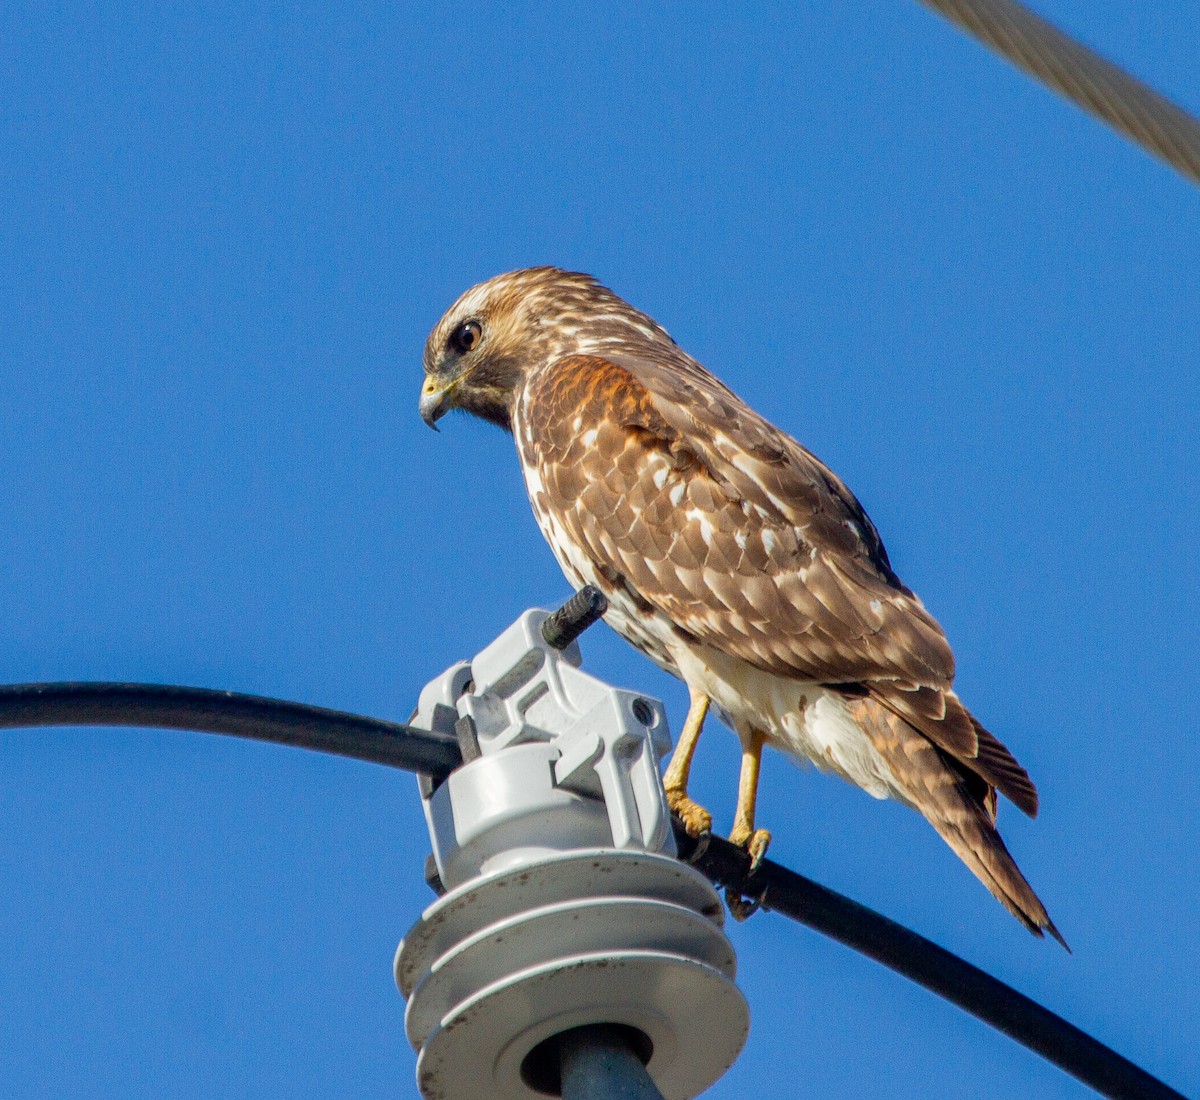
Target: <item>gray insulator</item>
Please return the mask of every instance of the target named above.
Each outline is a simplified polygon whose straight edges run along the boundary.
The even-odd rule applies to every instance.
[[[405,1031],[418,1054],[417,1081],[426,1100],[532,1100],[560,1089],[559,1064],[575,1063],[555,1037],[592,1025],[614,1025],[630,1041],[599,1057],[586,1043],[581,1054],[591,1081],[596,1073],[630,1076],[629,1050],[638,1053],[653,1084],[667,1100],[695,1097],[724,1074],[744,1045],[749,1025],[748,1005],[735,984],[735,954],[723,930],[723,908],[709,880],[678,860],[657,764],[671,744],[661,702],[605,684],[581,671],[578,645],[557,649],[542,636],[547,612],[529,611],[471,661],[458,664],[424,688],[414,726],[462,736],[469,717],[479,755],[422,795],[439,880],[448,891],[431,905],[401,943],[395,961],[396,982],[407,1000]]]

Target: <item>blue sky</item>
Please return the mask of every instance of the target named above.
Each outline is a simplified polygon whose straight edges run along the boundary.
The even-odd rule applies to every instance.
[[[988,55],[912,0],[865,5],[206,5],[15,5],[0,46],[0,384],[0,681],[135,679],[226,688],[404,719],[426,680],[478,649],[529,605],[553,606],[569,592],[529,514],[510,442],[494,428],[455,417],[435,436],[416,417],[422,341],[443,310],[471,282],[536,262],[589,270],[652,316],[738,392],[839,470],[873,515],[900,573],[944,624],[959,656],[959,693],[1034,774],[1044,806],[1036,823],[1002,810],[1004,835],[1076,953],[1032,940],[985,892],[917,815],[770,757],[760,811],[777,859],[931,936],[1063,1014],[1185,1092],[1200,1092],[1198,802],[1192,771],[1198,729],[1190,681],[1200,653],[1196,598],[1200,191]],[[145,731],[33,731],[0,735],[0,1091],[8,1097],[416,1096],[390,955],[429,897],[419,874],[427,846],[412,777],[363,764],[214,737]],[[1088,1091],[1013,1043],[871,963],[775,916],[732,929],[754,1022],[747,1051],[709,1095],[1084,1097]],[[1197,4],[1046,0],[1041,10],[1196,111]],[[589,669],[662,698],[680,726],[685,693],[609,632],[584,639]],[[702,742],[693,787],[727,828],[734,801],[735,738],[715,725]]]

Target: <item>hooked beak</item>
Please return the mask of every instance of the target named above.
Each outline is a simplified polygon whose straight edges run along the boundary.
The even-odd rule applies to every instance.
[[[451,395],[453,387],[453,383],[442,386],[431,376],[427,376],[423,384],[419,404],[419,412],[422,419],[431,429],[438,430],[435,423],[451,408]]]

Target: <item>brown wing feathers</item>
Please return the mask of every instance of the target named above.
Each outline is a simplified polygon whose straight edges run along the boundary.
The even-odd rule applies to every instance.
[[[1032,930],[1059,934],[994,829],[997,789],[1029,815],[1037,812],[1037,789],[1009,751],[968,713],[951,688],[954,661],[942,630],[913,594],[897,580],[874,527],[850,492],[817,459],[761,418],[680,353],[671,366],[579,355],[564,359],[531,380],[523,397],[525,417],[537,417],[536,429],[518,442],[553,496],[557,516],[570,536],[601,564],[604,577],[624,587],[638,606],[665,612],[683,633],[774,673],[837,687],[915,805],[998,899]]]
[[[681,391],[688,404],[652,393],[633,372],[633,365],[587,355],[564,359],[532,381],[525,398],[528,414],[538,418],[535,461],[571,534],[649,604],[667,613],[689,633],[771,672],[833,684],[863,683],[882,704],[997,788],[1028,814],[1037,812],[1036,789],[1005,747],[978,724],[950,689],[954,663],[943,633],[913,594],[896,581],[874,528],[848,490],[820,462],[737,401],[718,382],[689,374]]]
[[[845,568],[839,559],[842,525],[812,506],[804,523],[795,522],[755,481],[754,475],[727,460],[695,424],[685,434],[662,415],[665,404],[624,367],[596,357],[577,356],[561,361],[531,381],[522,399],[526,414],[539,422],[526,461],[535,465],[553,494],[560,517],[584,546],[620,571],[655,605],[697,636],[764,669],[784,675],[823,681],[905,676],[920,682],[948,680],[953,661],[940,629],[907,590],[890,586],[867,561]],[[819,464],[810,456],[809,489],[818,503]],[[581,500],[584,468],[590,483],[587,501]],[[649,516],[671,517],[669,524],[649,524]],[[791,481],[805,479],[800,469]]]

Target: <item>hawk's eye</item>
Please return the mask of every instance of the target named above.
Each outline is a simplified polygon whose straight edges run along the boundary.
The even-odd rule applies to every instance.
[[[475,320],[469,320],[463,322],[454,329],[449,340],[450,346],[460,355],[468,353],[476,347],[482,336],[482,328],[479,322]]]

